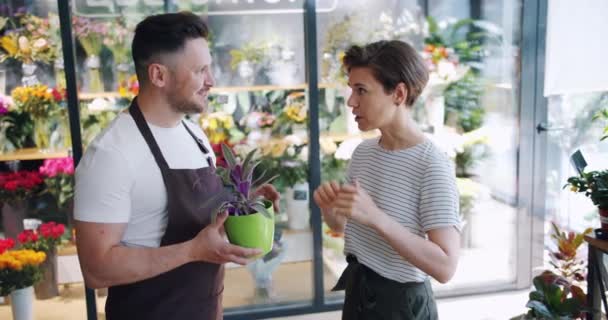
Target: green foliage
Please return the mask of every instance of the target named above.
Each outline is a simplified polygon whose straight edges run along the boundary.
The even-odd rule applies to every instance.
[[[586,295],[580,287],[570,284],[568,280],[550,271],[546,271],[534,278],[533,282],[535,290],[530,293],[528,302],[526,307],[530,309],[526,315],[526,319],[545,319],[549,320],[578,319],[582,318],[586,312],[587,308],[585,307]]]
[[[581,175],[568,178],[567,183],[563,188],[570,187],[571,191],[583,193],[592,200],[594,205],[602,209],[608,209],[608,170],[597,171],[583,172]]]
[[[444,92],[446,112],[446,118],[454,117],[457,125],[466,133],[472,131],[481,127],[483,123],[483,119],[485,115],[485,111],[481,103],[480,99],[483,92],[483,87],[480,78],[470,70],[460,79],[449,85]]]

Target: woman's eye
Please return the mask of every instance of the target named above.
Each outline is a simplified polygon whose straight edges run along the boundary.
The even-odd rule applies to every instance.
[[[361,88],[358,88],[357,91],[357,93],[361,95],[365,93],[365,90]]]

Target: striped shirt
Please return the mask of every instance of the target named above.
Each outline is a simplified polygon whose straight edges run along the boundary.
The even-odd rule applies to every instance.
[[[354,152],[347,173],[347,179],[352,182],[356,178],[360,185],[371,197],[379,208],[397,222],[414,234],[424,238],[429,230],[452,226],[460,230],[460,220],[458,212],[459,198],[455,180],[455,175],[452,161],[436,146],[429,140],[406,149],[391,151],[383,149],[379,144],[379,137],[361,142]],[[376,231],[349,219],[345,231],[345,254],[354,254],[360,262],[386,278],[401,282],[422,282],[429,276],[405,260]]]

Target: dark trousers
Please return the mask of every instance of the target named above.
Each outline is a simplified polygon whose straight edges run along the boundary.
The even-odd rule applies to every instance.
[[[346,290],[342,317],[343,320],[407,320],[413,319],[418,320],[437,320],[438,316],[430,281],[401,283],[383,277],[367,267],[359,263],[354,256],[350,255],[347,259],[349,263],[347,268],[342,275],[336,286],[333,290]]]

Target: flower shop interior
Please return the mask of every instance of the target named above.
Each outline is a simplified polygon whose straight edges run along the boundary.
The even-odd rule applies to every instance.
[[[0,0],[0,319],[105,319],[104,307],[108,290],[85,288],[75,245],[78,238],[73,219],[74,169],[90,142],[128,105],[139,89],[130,52],[134,26],[147,15],[188,10],[204,18],[211,30],[209,41],[216,84],[211,90],[207,113],[187,117],[207,134],[220,167],[224,161],[220,145],[228,144],[239,158],[255,149],[260,171],[279,175],[272,183],[281,194],[281,206],[275,216],[274,246],[267,255],[244,266],[227,263],[223,301],[225,319],[338,319],[345,294],[330,291],[347,264],[343,254],[344,236],[331,232],[310,195],[320,183],[332,180],[343,181],[350,156],[361,141],[379,136],[377,131],[360,132],[346,102],[351,93],[340,61],[349,45],[396,39],[406,41],[419,51],[429,69],[430,81],[413,108],[415,118],[427,136],[453,159],[460,202],[461,254],[456,275],[446,284],[432,281],[441,319],[604,319],[608,241],[602,240],[608,229],[608,173],[602,164],[608,151],[608,64],[602,55],[608,47],[600,32],[607,29],[608,2],[601,0],[574,1],[564,0],[183,0]]]

